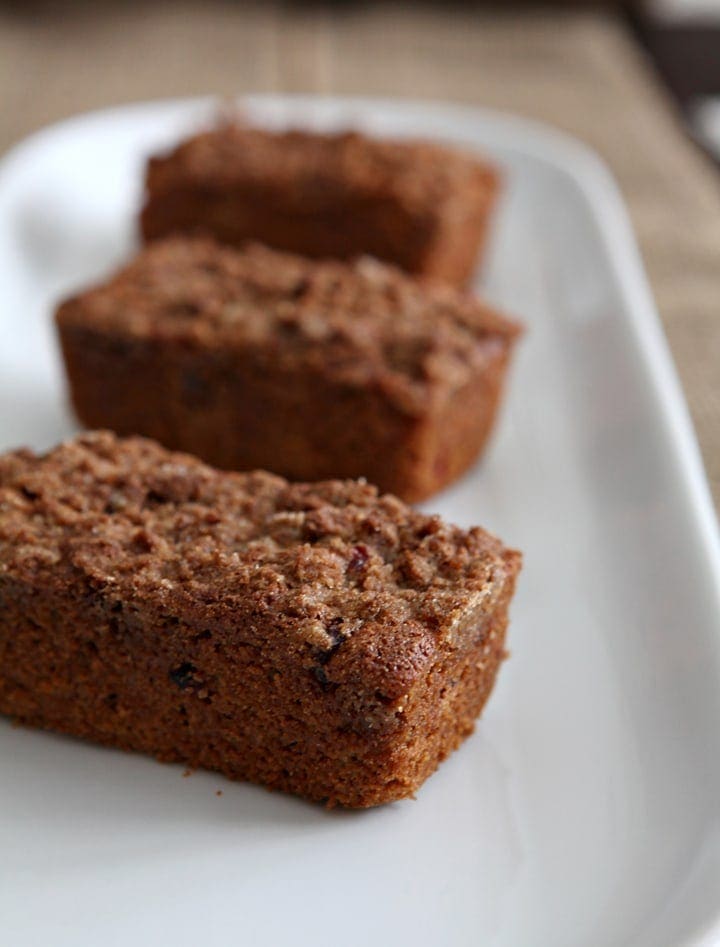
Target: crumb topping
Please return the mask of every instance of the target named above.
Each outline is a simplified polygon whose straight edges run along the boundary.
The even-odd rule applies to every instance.
[[[518,556],[479,527],[465,531],[415,511],[391,495],[379,496],[374,487],[355,481],[293,484],[265,472],[242,474],[218,472],[187,455],[169,452],[145,438],[120,439],[107,432],[86,433],[40,457],[24,449],[0,457],[0,574],[30,582],[47,575],[66,574],[121,600],[163,602],[170,611],[180,595],[211,610],[251,600],[258,614],[282,616],[283,627],[298,640],[330,653],[363,624],[379,622],[396,628],[411,621],[441,636],[451,636],[454,622],[470,608],[489,611],[518,568]]]
[[[425,404],[430,390],[452,391],[507,351],[520,327],[470,296],[448,287],[423,285],[390,266],[365,257],[352,264],[330,261],[313,261],[253,244],[239,250],[221,246],[206,238],[172,237],[152,244],[108,282],[65,302],[57,314],[62,326],[90,327],[123,337],[180,341],[184,345],[224,350],[252,348],[259,359],[266,358],[273,364],[319,371],[350,385],[380,387],[410,409]]]

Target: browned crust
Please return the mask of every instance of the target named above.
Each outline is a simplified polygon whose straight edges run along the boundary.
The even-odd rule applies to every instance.
[[[166,155],[153,158],[148,164],[145,205],[140,219],[143,236],[148,240],[180,232],[204,233],[236,245],[250,239],[307,256],[349,258],[365,253],[394,263],[411,272],[461,284],[467,282],[478,261],[499,187],[498,173],[490,164],[460,150],[425,141],[387,141],[356,134],[324,135],[296,131],[277,133],[230,123],[192,137]]]
[[[65,302],[56,315],[75,409],[85,425],[150,436],[172,448],[187,450],[225,469],[268,468],[297,480],[363,476],[408,500],[419,500],[449,483],[472,463],[484,446],[496,415],[509,360],[520,327],[470,297],[446,288],[422,286],[394,269],[368,259],[354,264],[315,262],[254,246],[239,251],[202,240],[176,238],[152,245],[108,283]]]
[[[268,474],[220,474],[186,455],[170,454],[151,442],[87,434],[40,458],[26,451],[0,457],[0,711],[30,724],[214,770],[334,804],[363,807],[410,795],[469,732],[490,691],[502,656],[508,607],[520,557],[481,529],[464,531],[418,513],[360,483],[291,484]]]

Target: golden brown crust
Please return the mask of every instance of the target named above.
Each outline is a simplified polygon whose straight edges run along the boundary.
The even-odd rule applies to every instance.
[[[32,723],[199,765],[304,794],[350,805],[367,805],[410,793],[467,733],[491,687],[502,653],[507,608],[520,558],[480,528],[464,531],[418,512],[362,483],[291,484],[267,473],[221,474],[186,455],[169,453],[152,442],[96,433],[83,435],[41,458],[22,450],[0,458],[0,688],[0,710]],[[298,744],[306,747],[295,776],[287,765]],[[439,678],[456,667],[465,669],[466,684]],[[423,720],[433,723],[426,738],[418,728]]]

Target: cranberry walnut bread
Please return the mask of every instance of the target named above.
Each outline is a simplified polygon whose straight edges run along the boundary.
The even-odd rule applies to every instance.
[[[485,443],[496,414],[518,326],[464,294],[446,287],[424,287],[395,269],[366,258],[353,264],[313,261],[252,245],[240,251],[202,238],[173,238],[150,245],[125,269],[105,283],[61,304],[57,319],[75,410],[86,426],[149,436],[171,448],[188,451],[219,467],[236,470],[265,468],[298,481],[362,476],[411,502],[424,498],[452,481],[472,464]]]
[[[0,458],[0,711],[26,723],[200,767],[334,804],[363,808],[411,795],[469,733],[491,690],[503,655],[508,608],[521,558],[479,527],[464,531],[419,512],[359,481],[292,484],[268,473],[221,473],[184,454],[170,453],[151,441],[99,432],[82,435],[41,457],[23,449]]]
[[[434,143],[389,141],[369,138],[356,133],[327,135],[295,131],[279,133],[230,123],[188,139],[168,155],[150,159],[146,180],[146,201],[141,218],[142,234],[149,240],[177,232],[201,232],[236,245],[252,238],[274,247],[314,257],[350,258],[365,254],[389,261],[411,272],[459,284],[467,282],[476,266],[498,190],[498,175],[492,167],[467,153]]]

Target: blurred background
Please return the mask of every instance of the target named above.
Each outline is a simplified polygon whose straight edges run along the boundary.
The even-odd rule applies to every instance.
[[[502,4],[430,2],[242,3],[228,0],[32,2],[0,3],[0,150],[44,124],[80,111],[141,99],[208,93],[224,95],[255,91],[369,94],[444,99],[511,111],[559,126],[596,149],[613,170],[628,203],[653,288],[695,422],[716,502],[720,501],[720,0],[668,0]]]

